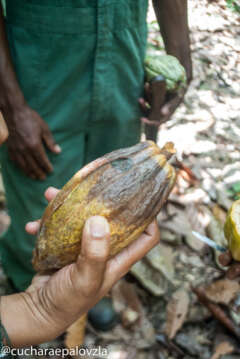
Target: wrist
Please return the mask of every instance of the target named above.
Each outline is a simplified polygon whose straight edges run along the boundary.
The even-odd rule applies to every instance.
[[[18,112],[25,106],[26,106],[26,103],[24,98],[22,94],[11,96],[13,95],[9,94],[1,98],[0,107],[0,109],[4,115],[7,114]]]
[[[26,102],[24,98],[23,94],[19,88],[13,88],[11,87],[7,88],[3,87],[0,91],[0,108],[5,118],[6,116],[6,121],[8,121],[8,114],[13,114],[11,113],[19,112],[25,105],[26,107]]]
[[[23,293],[15,294],[7,296],[3,296],[1,299],[1,315],[2,323],[8,334],[11,343],[13,347],[21,347],[31,345],[36,345],[46,341],[54,339],[57,336],[61,334],[61,331],[56,328],[55,324],[50,315],[48,316],[45,310],[41,310],[42,305],[35,294],[25,292]]]
[[[3,120],[4,118],[6,124],[9,131],[10,132],[14,129],[16,128],[17,124],[19,121],[19,117],[22,113],[26,113],[27,104],[26,103],[24,99],[25,98],[8,98],[6,97],[0,104],[0,111],[2,112]]]
[[[186,73],[187,81],[188,85],[191,82],[192,78],[192,62],[191,57],[190,48],[185,46],[180,44],[176,45],[175,43],[175,46],[170,47],[167,51],[168,54],[176,57],[185,69]]]

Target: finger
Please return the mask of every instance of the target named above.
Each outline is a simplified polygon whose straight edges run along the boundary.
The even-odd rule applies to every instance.
[[[143,99],[145,98],[139,98],[139,99],[138,101],[142,111],[147,115],[148,114],[150,110],[150,105]]]
[[[9,134],[7,126],[5,121],[1,114],[0,115],[0,145],[6,141],[8,137]]]
[[[50,187],[45,191],[44,195],[48,202],[49,202],[56,197],[56,196],[60,190],[54,187]]]
[[[118,254],[108,262],[107,268],[105,274],[106,281],[105,281],[103,290],[105,294],[121,277],[122,277],[129,271],[133,264],[134,264],[147,254],[153,247],[159,243],[160,237],[159,229],[156,220],[150,224],[145,232],[136,240]]]
[[[14,157],[11,157],[14,161],[24,172],[27,176],[33,179],[35,179],[37,178],[35,173],[33,172],[31,167],[28,164],[26,160],[26,157],[23,157],[23,155],[16,153]]]
[[[38,151],[34,152],[34,156],[36,160],[38,163],[46,173],[51,173],[53,171],[53,167],[47,156],[47,155],[42,144],[39,144],[38,149]]]
[[[36,235],[37,234],[40,227],[40,223],[41,221],[40,219],[35,221],[29,222],[27,223],[25,227],[26,232],[32,235]],[[59,190],[53,187],[49,187],[45,192],[45,194],[44,194],[47,200],[50,201],[55,198]]]
[[[152,93],[150,84],[147,81],[144,85],[144,97],[148,103],[151,103],[152,101]]]
[[[47,126],[43,133],[43,139],[48,149],[53,152],[57,154],[59,154],[61,151],[61,147],[57,144],[56,143],[53,137],[51,132]]]
[[[161,112],[160,114],[164,117],[168,117],[173,114],[177,107],[178,107],[182,100],[183,99],[178,96],[175,97],[164,105],[161,110]]]
[[[104,217],[99,216],[95,216],[87,219],[83,232],[81,253],[75,266],[75,269],[72,275],[72,281],[77,289],[78,289],[86,296],[94,295],[102,285],[107,261],[109,256],[110,248],[110,230],[108,222]]]
[[[38,164],[35,159],[35,158],[30,155],[26,154],[25,156],[25,160],[30,172],[32,173],[34,177],[40,180],[45,180],[46,176],[46,175],[43,170]]]
[[[26,232],[31,235],[35,235],[37,234],[40,227],[40,219],[35,221],[29,222],[27,223],[25,227]]]
[[[157,237],[159,242],[160,238],[160,234],[159,227],[156,220],[155,220],[151,223],[150,223],[144,232],[144,234],[148,235],[152,237],[158,236]]]
[[[154,121],[147,119],[149,118],[143,117],[140,119],[142,123],[150,125],[150,126],[159,127],[161,123],[159,122],[161,121]]]

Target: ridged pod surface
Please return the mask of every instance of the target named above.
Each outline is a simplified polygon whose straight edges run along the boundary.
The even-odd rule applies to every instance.
[[[175,56],[167,55],[152,54],[152,52],[148,51],[147,56],[145,60],[145,69],[146,77],[149,82],[159,75],[163,76],[166,82],[167,91],[171,91],[175,92],[181,89],[186,87],[186,72],[184,68]]]
[[[240,200],[236,200],[232,205],[228,212],[225,224],[224,229],[225,236],[228,241],[229,246],[229,250],[231,251],[232,256],[236,261],[240,261]]]
[[[139,236],[158,214],[174,185],[176,175],[173,167],[167,162],[175,152],[172,142],[168,143],[161,149],[153,142],[147,141],[131,147],[114,151],[92,162],[77,172],[58,194],[54,200],[50,202],[44,213],[41,224],[33,259],[34,270],[41,271],[60,268],[75,261],[80,252],[82,231],[85,222],[90,216],[99,215],[103,216],[109,221],[111,234],[110,254],[113,256]]]

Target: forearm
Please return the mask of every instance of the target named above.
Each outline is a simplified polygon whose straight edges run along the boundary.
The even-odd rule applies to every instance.
[[[164,42],[167,53],[174,56],[178,58],[181,63],[185,68],[187,73],[187,78],[189,82],[192,77],[192,69],[190,49],[190,44],[188,22],[187,0],[152,0],[155,12],[160,28],[161,32]]]
[[[11,59],[7,38],[5,28],[3,12],[2,6],[0,1],[0,55],[1,53],[0,60],[0,109],[3,113],[6,120],[5,112],[11,111],[11,109],[21,107],[24,102],[24,97],[20,88],[16,77]]]
[[[51,317],[46,315],[44,310],[42,313],[39,309],[41,306],[39,302],[34,300],[34,297],[25,292],[23,293],[10,295],[1,297],[1,321],[9,337],[12,347],[21,347],[40,344],[40,343],[54,339],[59,335],[63,332],[57,328]]]

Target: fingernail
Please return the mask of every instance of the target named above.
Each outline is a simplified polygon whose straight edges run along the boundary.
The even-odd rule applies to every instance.
[[[95,216],[90,218],[89,217],[87,225],[89,226],[89,234],[94,238],[99,239],[105,236],[109,233],[109,225],[107,221],[104,217],[99,216]]]
[[[164,107],[161,111],[161,113],[164,117],[165,116],[169,115],[169,110],[165,108]]]
[[[37,224],[35,223],[37,222],[28,222],[26,225],[26,229],[31,231],[36,229]]]
[[[29,226],[31,226],[35,224],[35,222],[33,221],[31,221],[26,224]]]
[[[55,145],[54,147],[54,151],[57,153],[60,153],[62,151],[60,146],[59,145]]]
[[[49,186],[45,192],[50,191],[48,190],[52,191],[52,190],[56,191],[57,189],[55,187],[51,186]]]

